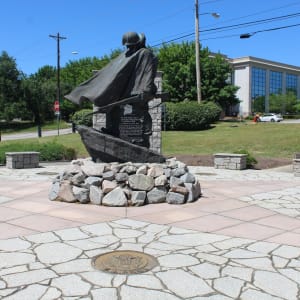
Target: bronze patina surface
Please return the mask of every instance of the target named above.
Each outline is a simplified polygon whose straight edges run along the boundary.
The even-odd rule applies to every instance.
[[[94,257],[92,261],[92,265],[95,269],[109,273],[120,274],[134,274],[143,273],[148,271],[152,269],[158,265],[158,262],[155,257],[144,253],[136,251],[125,250],[123,251],[114,251],[102,254]]]

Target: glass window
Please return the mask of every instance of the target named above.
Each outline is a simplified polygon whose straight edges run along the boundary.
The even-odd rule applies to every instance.
[[[282,92],[282,72],[270,71],[270,86],[269,93],[272,94],[281,94]]]
[[[251,77],[251,98],[253,103],[252,107],[252,111],[255,112],[261,112],[265,111],[265,105],[266,85],[266,70],[261,68],[253,67],[252,66]]]
[[[286,91],[287,93],[291,92],[295,94],[296,96],[297,94],[297,79],[298,81],[297,75],[289,74],[287,74],[286,77]]]

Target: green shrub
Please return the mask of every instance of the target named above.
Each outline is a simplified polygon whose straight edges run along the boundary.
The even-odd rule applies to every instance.
[[[1,121],[0,124],[0,131],[5,132],[16,131],[33,127],[34,125],[34,123],[33,122],[25,121],[10,121],[12,122],[5,121]]]
[[[167,130],[198,130],[205,129],[209,128],[211,124],[218,120],[221,112],[221,108],[216,104],[212,102],[202,103],[191,101],[192,102],[166,103],[166,124]]]
[[[4,143],[0,145],[0,164],[5,164],[5,158],[6,160],[5,153],[8,152],[16,152],[31,151],[35,151],[40,152],[40,161],[52,161],[67,160],[71,160],[76,158],[76,153],[75,149],[66,147],[63,145],[56,142],[51,142],[43,143],[33,142],[31,143]]]
[[[246,157],[246,167],[249,168],[253,168],[256,163],[257,165],[257,161],[247,150],[243,149],[241,149],[233,152],[236,154],[244,154],[248,155]]]
[[[83,109],[74,113],[72,117],[72,120],[75,124],[80,125],[84,125],[90,127],[92,126],[93,122],[92,120],[93,116],[92,114],[93,110],[89,109]]]

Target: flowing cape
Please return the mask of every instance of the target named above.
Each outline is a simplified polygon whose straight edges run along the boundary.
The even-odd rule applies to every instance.
[[[157,59],[149,49],[145,48],[142,48],[132,54],[128,52],[121,54],[102,69],[97,72],[93,77],[82,83],[68,94],[63,97],[77,104],[81,104],[84,101],[89,101],[100,107],[120,100],[131,96],[145,93],[145,94],[154,96],[156,92],[156,87],[154,83],[154,79],[156,75],[157,67]]]

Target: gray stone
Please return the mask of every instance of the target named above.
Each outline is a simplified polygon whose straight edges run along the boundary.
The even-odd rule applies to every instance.
[[[141,206],[145,204],[146,194],[146,192],[144,191],[133,191],[131,197],[131,205],[134,206]]]
[[[106,194],[110,192],[117,187],[117,183],[115,182],[110,181],[106,180],[105,179],[102,183],[102,190],[104,194]]]
[[[50,189],[48,196],[49,200],[54,201],[58,199],[58,195],[60,187],[60,183],[58,182],[53,182]]]
[[[43,285],[39,284],[34,284],[18,291],[12,295],[4,299],[10,300],[31,299],[41,299],[41,298],[45,293],[47,289],[47,287]]]
[[[280,274],[274,273],[275,272],[260,271],[256,271],[254,275],[254,285],[260,288],[264,291],[270,294],[281,298],[291,300],[295,300],[299,298],[297,296],[298,292],[297,284],[293,281]]]
[[[54,264],[66,262],[74,259],[78,257],[82,252],[83,251],[79,249],[62,243],[56,242],[52,243],[49,243],[38,246],[34,249],[40,262],[47,264]]]
[[[168,181],[166,175],[162,174],[164,175],[161,175],[156,178],[155,179],[155,183],[154,181],[155,186],[164,186],[166,185]]]
[[[112,171],[106,171],[108,172],[104,172],[102,175],[102,176],[104,180],[110,180],[110,181],[114,180],[115,176],[114,172]]]
[[[171,169],[169,168],[164,168],[164,173],[167,178],[170,178],[171,174]]]
[[[107,194],[106,194],[102,200],[102,204],[106,206],[126,206],[127,204],[127,199],[122,189],[123,188],[117,187],[116,188]]]
[[[92,286],[88,283],[82,280],[82,278],[77,275],[73,274],[71,275],[62,276],[58,278],[54,278],[52,281],[52,285],[57,288],[61,290],[64,296],[83,296],[88,294],[91,287]]]
[[[57,277],[57,274],[51,270],[45,269],[38,269],[40,270],[35,270],[14,274],[5,275],[1,278],[7,283],[8,287],[13,287],[30,285],[31,284],[40,282],[47,279],[51,279]]]
[[[34,255],[26,253],[22,253],[14,252],[16,253],[10,252],[6,252],[8,253],[0,253],[0,269],[12,267],[24,264],[24,265],[30,263],[34,262],[36,259]]]
[[[73,186],[73,193],[76,199],[81,203],[86,203],[90,202],[89,197],[89,189],[77,187],[78,186]]]
[[[199,260],[198,259],[191,256],[190,255],[180,254],[173,253],[173,254],[162,256],[161,255],[158,259],[160,266],[168,268],[179,268],[191,266],[199,264]]]
[[[147,175],[155,178],[160,176],[164,174],[164,171],[162,166],[154,165],[156,166],[153,166],[148,170]]]
[[[185,183],[195,183],[195,179],[196,180],[194,175],[191,173],[188,172],[186,173],[179,178]]]
[[[69,181],[62,181],[60,187],[58,194],[57,200],[59,200],[71,203],[76,202],[77,200],[73,193],[72,186]]]
[[[172,192],[168,192],[166,198],[167,203],[172,204],[184,204],[186,201],[186,196],[182,194]]]
[[[136,174],[140,174],[147,175],[147,171],[148,169],[146,165],[143,165],[141,166],[137,169]]]
[[[32,245],[27,241],[25,241],[20,238],[13,238],[5,240],[0,240],[0,250],[3,251],[15,251],[27,249]]]
[[[93,299],[110,300],[117,300],[118,298],[118,293],[116,288],[100,288],[98,289],[94,289],[91,293],[93,297]]]
[[[128,179],[128,173],[124,172],[120,173],[117,173],[115,176],[115,180],[118,182],[126,182]]]
[[[171,175],[176,177],[180,177],[186,173],[186,169],[183,167],[179,168],[177,168],[172,170],[171,173]]]
[[[84,187],[89,188],[92,186],[96,186],[100,187],[103,180],[102,178],[94,176],[90,176],[86,178],[84,182]]]
[[[198,199],[201,195],[201,189],[199,181],[195,181],[197,182],[195,184],[189,183],[184,183],[184,185],[188,190],[187,203],[193,202],[194,201]]]
[[[155,299],[164,300],[178,300],[183,299],[178,297],[174,295],[166,292],[150,289],[141,288],[128,286],[127,285],[123,285],[120,290],[121,299],[124,300],[142,299],[145,300],[157,300]],[[116,299],[111,299],[114,300]]]
[[[178,164],[176,158],[171,158],[166,160],[166,164],[169,168],[173,169],[177,168]]]
[[[134,175],[130,175],[128,181],[129,185],[133,190],[137,190],[150,191],[154,186],[154,180],[152,177],[141,174],[136,174]]]
[[[76,185],[80,185],[85,181],[85,177],[87,177],[83,174],[85,173],[80,172],[76,174],[72,177],[70,179],[72,183],[72,184]]]
[[[239,293],[240,295],[241,290],[244,285],[244,281],[243,281],[239,279],[227,276],[226,277],[218,278],[214,280],[214,288],[224,294],[233,298],[234,299],[238,299]]]
[[[137,169],[137,167],[133,165],[127,165],[123,167],[120,171],[120,173],[124,173],[122,172],[129,174],[129,175],[134,174],[136,173]]]
[[[74,174],[72,175],[82,172],[80,165],[76,164],[72,164],[72,163],[65,168],[65,173]]]
[[[204,295],[213,292],[210,286],[202,279],[198,277],[194,276],[189,273],[179,269],[180,270],[170,270],[166,272],[161,272],[157,273],[157,275],[167,287],[169,289],[173,291],[177,295],[183,299]],[[179,280],[174,280],[177,278]]]
[[[147,202],[150,204],[161,203],[166,202],[166,197],[167,193],[165,188],[162,188],[156,187],[147,193]]]
[[[103,194],[102,190],[97,186],[93,186],[93,184],[90,188],[89,196],[91,203],[92,203],[96,205],[100,205],[102,204]]]
[[[82,171],[88,176],[96,176],[101,177],[104,171],[105,165],[106,164],[96,163],[90,163],[86,164],[83,164],[85,165],[81,166]]]
[[[175,186],[182,186],[184,185],[183,181],[179,178],[174,176],[171,176],[170,179],[170,187]]]

